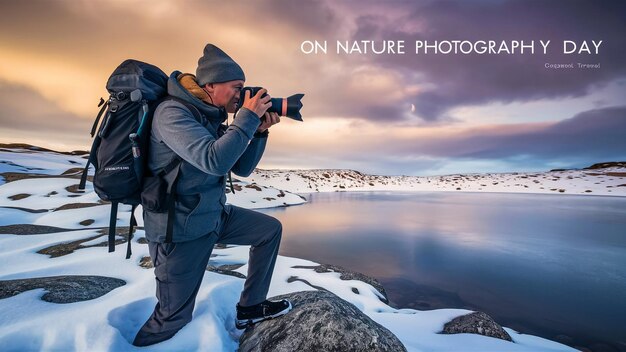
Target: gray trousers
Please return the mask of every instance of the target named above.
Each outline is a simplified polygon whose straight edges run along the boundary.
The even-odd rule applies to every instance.
[[[157,303],[152,314],[139,331],[133,343],[137,346],[146,346],[169,339],[191,320],[197,294],[199,289],[215,243],[243,245],[251,245],[248,271],[239,302],[243,307],[261,303],[266,299],[282,235],[282,226],[279,220],[265,214],[231,205],[231,214],[223,213],[223,220],[218,236],[210,235],[186,242],[174,243],[162,243],[148,242],[149,250],[155,269]]]

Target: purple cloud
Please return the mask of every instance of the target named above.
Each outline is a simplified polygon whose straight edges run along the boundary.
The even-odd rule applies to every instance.
[[[626,30],[626,2],[553,1],[540,3],[517,0],[497,2],[489,1],[478,2],[442,1],[423,3],[402,3],[407,14],[404,18],[395,20],[395,25],[382,17],[368,15],[357,19],[358,29],[353,36],[353,40],[385,39],[404,40],[412,46],[415,40],[427,40],[431,42],[438,40],[507,40],[535,40],[535,55],[478,55],[408,54],[400,56],[388,55],[371,56],[373,63],[405,72],[407,83],[427,84],[433,88],[406,98],[416,105],[416,115],[427,121],[442,119],[450,109],[460,106],[485,104],[491,102],[522,102],[540,99],[553,99],[584,96],[595,88],[626,75],[626,38],[623,34]],[[562,40],[582,41],[603,40],[598,55],[563,55]],[[544,63],[601,63],[601,69],[588,69],[552,70],[544,67]],[[551,40],[547,56],[542,54],[540,40]],[[418,29],[401,29],[408,24],[419,24]],[[396,120],[402,117],[395,115],[387,118]]]
[[[595,162],[626,159],[626,139],[623,135],[626,131],[626,106],[619,106],[591,110],[579,113],[571,118],[554,123],[535,126],[523,126],[515,125],[495,127],[483,127],[454,136],[415,141],[397,141],[386,150],[393,155],[413,155],[462,160],[490,160],[523,159],[536,165],[548,162],[560,161],[566,162],[573,167],[580,167]]]

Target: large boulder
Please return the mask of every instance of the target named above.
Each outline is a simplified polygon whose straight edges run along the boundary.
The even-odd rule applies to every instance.
[[[445,324],[442,333],[445,334],[472,333],[497,338],[508,341],[512,341],[512,339],[508,333],[486,313],[480,312],[474,312],[469,314],[457,317]]]
[[[388,330],[371,319],[350,303],[327,291],[302,291],[275,297],[271,300],[289,299],[293,306],[293,310],[280,318],[265,321],[246,329],[240,338],[240,352],[253,351],[297,351],[301,352],[312,351],[407,351],[399,339]]]

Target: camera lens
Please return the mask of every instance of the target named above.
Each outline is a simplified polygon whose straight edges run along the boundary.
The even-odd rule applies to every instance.
[[[266,111],[278,113],[281,116],[285,116],[295,120],[302,121],[302,117],[300,113],[302,106],[301,100],[304,94],[296,94],[286,98],[271,98],[271,107]],[[240,107],[242,106],[245,98],[245,92],[250,90],[250,97],[255,96],[262,87],[244,87],[240,93]],[[266,92],[262,97],[267,96]]]

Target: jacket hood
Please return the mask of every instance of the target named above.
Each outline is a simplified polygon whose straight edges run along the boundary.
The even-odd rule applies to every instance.
[[[214,127],[224,122],[227,118],[227,114],[224,108],[219,108],[216,106],[206,103],[195,96],[178,81],[178,76],[183,73],[179,71],[174,71],[170,76],[167,83],[168,94],[188,102],[195,106],[201,113],[209,119]]]

